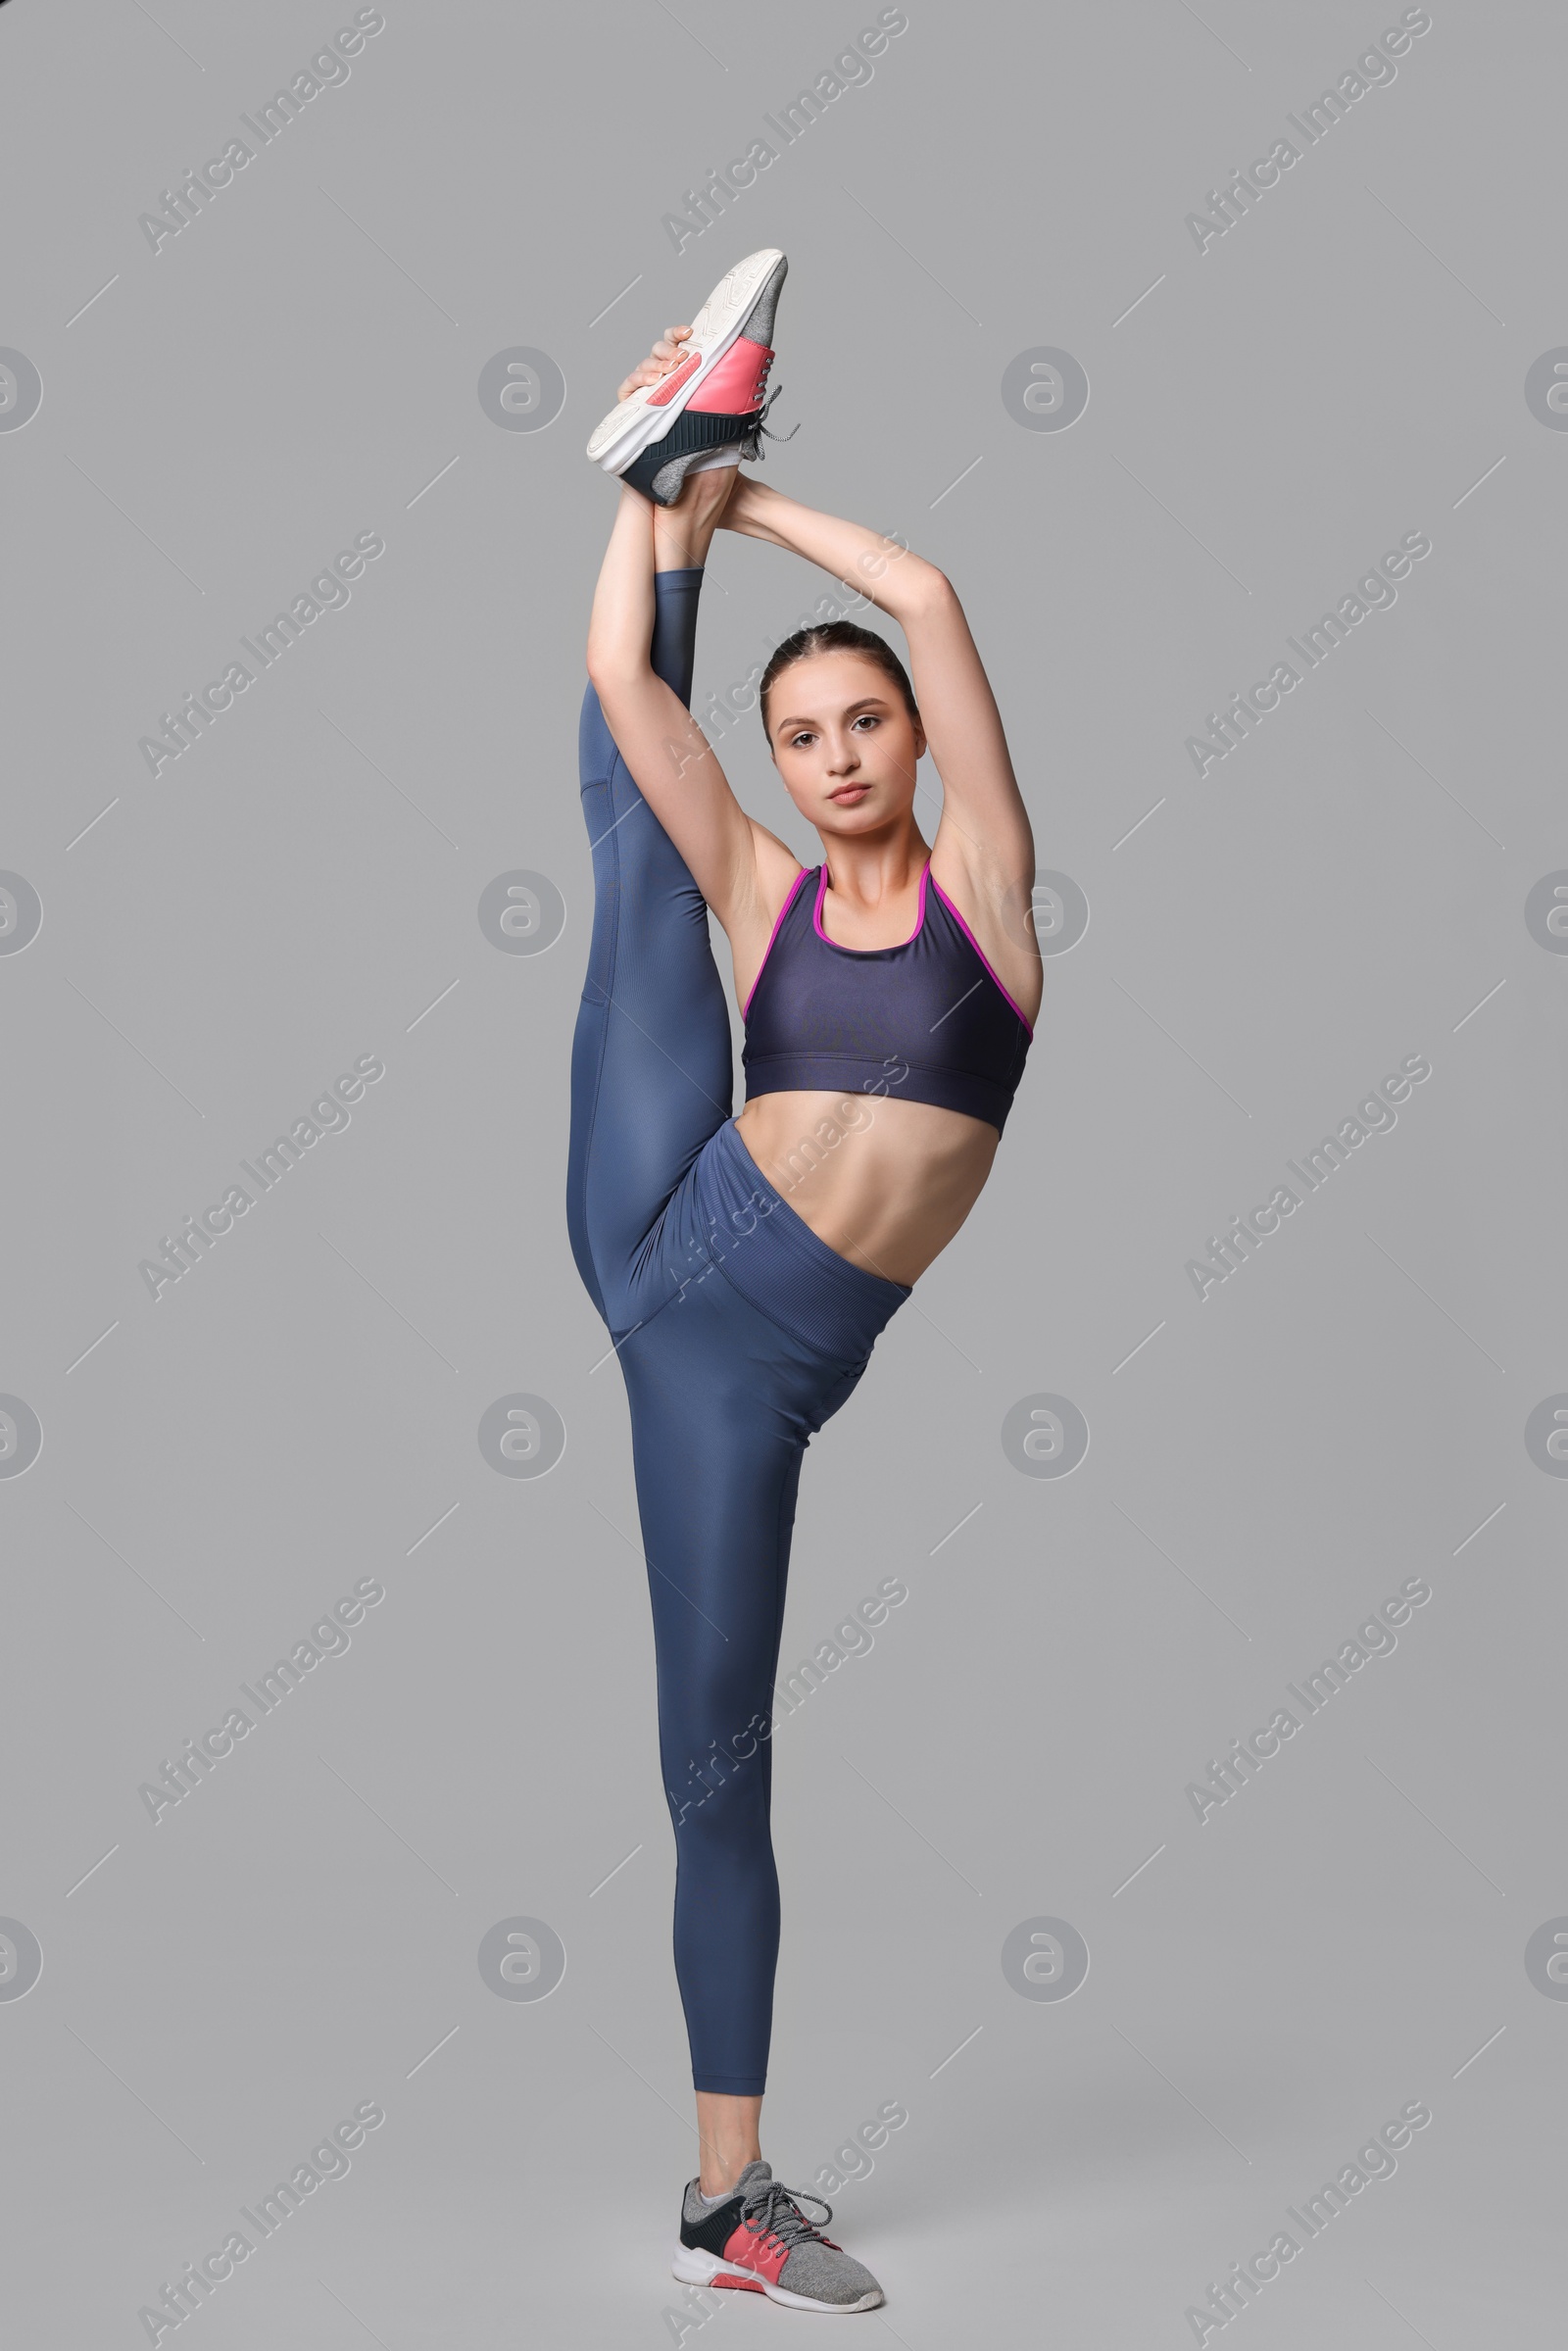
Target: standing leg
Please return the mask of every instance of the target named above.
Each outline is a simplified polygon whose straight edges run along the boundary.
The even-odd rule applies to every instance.
[[[655,1627],[661,1758],[678,1856],[672,1944],[698,2092],[734,2101],[760,2097],[765,2082],[779,1929],[779,1888],[769,1831],[770,1729],[793,1528],[804,1451],[825,1401],[820,1364],[710,1271],[625,1342],[619,1354],[631,1406],[636,1479]]]

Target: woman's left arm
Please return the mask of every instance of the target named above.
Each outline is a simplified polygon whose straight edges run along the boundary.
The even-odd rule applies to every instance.
[[[999,710],[958,597],[941,570],[889,537],[810,509],[744,476],[731,495],[722,525],[800,554],[861,594],[901,624],[908,642],[912,682],[927,742],[944,787],[944,827],[953,826],[955,850],[981,903],[996,907],[1011,937],[1019,891],[1026,907],[1035,872],[1031,824],[1013,771]]]

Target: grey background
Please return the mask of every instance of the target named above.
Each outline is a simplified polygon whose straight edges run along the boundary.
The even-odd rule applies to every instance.
[[[564,1245],[565,1085],[590,906],[573,749],[588,597],[613,497],[580,453],[623,370],[743,252],[777,242],[791,257],[767,479],[909,538],[956,579],[995,680],[1045,864],[1087,893],[1088,935],[1052,964],[1033,1060],[989,1192],[811,1451],[785,1645],[803,1656],[888,1574],[909,1597],[778,1735],[776,1817],[787,1914],[764,2148],[802,2184],[887,2100],[910,2117],[835,2206],[889,2296],[868,2326],[906,2344],[1193,2341],[1185,2312],[1410,2100],[1434,2122],[1249,2311],[1252,2351],[1509,2339],[1558,2306],[1564,2010],[1526,1978],[1526,1940],[1568,1908],[1561,1840],[1561,1484],[1525,1452],[1527,1413],[1564,1389],[1562,962],[1525,929],[1526,893],[1568,859],[1558,711],[1564,441],[1526,408],[1526,369],[1564,342],[1560,16],[1437,0],[1431,32],[1235,229],[1200,256],[1183,220],[1399,16],[1349,0],[982,9],[912,0],[907,29],[718,222],[676,254],[661,217],[820,72],[875,10],[386,4],[384,32],[192,225],[154,256],[136,222],[353,12],[14,0],[0,12],[1,171],[13,237],[1,337],[40,370],[41,410],[0,445],[7,510],[4,864],[38,891],[44,927],[0,968],[9,1145],[1,1384],[40,1417],[42,1455],[1,1491],[6,1600],[4,1912],[39,1938],[42,1978],[1,2013],[9,2318],[19,2340],[131,2345],[147,2304],[364,2100],[386,2123],[200,2311],[214,2347],[671,2342],[674,2200],[695,2162],[685,2043],[667,1950],[671,1857],[622,1389]],[[1251,1263],[1200,1303],[1183,1264],[1409,1053],[1434,1074]],[[387,542],[353,593],[155,782],[136,742],[363,530]],[[1183,741],[1409,530],[1434,552],[1242,748],[1199,781]],[[353,1115],[156,1305],[136,1266],[363,1053],[387,1064]],[[1184,1789],[1411,1575],[1434,1598],[1241,1796],[1200,1826]],[[195,1794],[152,1824],[137,1789],[364,1577],[387,1597]],[[824,583],[772,550],[720,540],[703,618],[698,696],[742,678]],[[567,398],[548,430],[498,430],[475,394],[484,363],[516,344],[553,357]],[[1042,345],[1078,359],[1092,397],[1067,433],[1022,430],[999,393],[1008,363]],[[1069,1397],[1092,1437],[1069,1479],[1020,1476],[1001,1449],[1006,1412],[1038,1393]],[[514,1393],[548,1399],[567,1444],[544,1480],[497,1476],[477,1447],[481,1413]],[[556,883],[567,921],[547,954],[500,954],[476,919],[485,886],[520,868]],[[561,1936],[566,1973],[545,2002],[494,1997],[475,1964],[482,1935],[524,1917]],[[1070,1922],[1092,1961],[1069,2001],[1018,1997],[1001,1970],[1004,1939],[1032,1918]],[[737,790],[808,857],[752,718],[721,740]],[[681,2318],[687,2343],[786,2324],[733,2295]]]

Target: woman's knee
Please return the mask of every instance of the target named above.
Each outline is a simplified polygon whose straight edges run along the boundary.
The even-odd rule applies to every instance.
[[[666,1780],[666,1796],[681,1849],[733,1855],[757,1843],[768,1850],[768,1792],[760,1750],[744,1761],[715,1747],[689,1759],[685,1766]]]

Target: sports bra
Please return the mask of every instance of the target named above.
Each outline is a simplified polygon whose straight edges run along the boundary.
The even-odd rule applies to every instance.
[[[922,873],[917,920],[909,939],[892,947],[858,950],[842,947],[827,937],[820,920],[828,867],[802,869],[775,924],[742,1014],[748,1098],[780,1091],[872,1091],[958,1111],[1004,1129],[1032,1040],[1032,1028],[994,971],[962,916],[930,875],[929,859]]]

